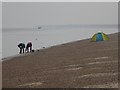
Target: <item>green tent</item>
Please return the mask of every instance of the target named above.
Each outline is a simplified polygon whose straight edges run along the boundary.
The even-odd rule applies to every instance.
[[[109,39],[108,35],[106,35],[106,34],[102,32],[97,32],[99,33],[94,34],[91,39],[91,41],[97,42],[98,41],[108,41]]]

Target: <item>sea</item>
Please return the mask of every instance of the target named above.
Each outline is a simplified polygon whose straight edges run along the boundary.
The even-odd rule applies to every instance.
[[[103,32],[107,34],[110,34],[118,32],[118,28],[117,25],[40,25],[42,26],[37,26],[30,28],[3,28],[2,31],[2,37],[0,37],[1,41],[2,40],[1,44],[2,43],[0,50],[0,54],[2,57],[3,58],[7,58],[13,56],[15,56],[19,54],[19,49],[17,45],[22,42],[23,43],[27,44],[27,42],[32,42],[33,46],[34,51],[35,50],[39,49],[43,49],[43,47],[48,48],[52,46],[54,46],[66,43],[80,40],[90,38],[96,33],[99,32]]]

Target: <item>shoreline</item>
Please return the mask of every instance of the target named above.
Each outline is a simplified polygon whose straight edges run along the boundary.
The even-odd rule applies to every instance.
[[[83,39],[69,42],[59,44],[51,46],[44,48],[38,49],[34,51],[37,52],[37,50],[40,51],[45,49],[49,49],[49,48],[58,46],[71,43],[82,41],[86,40],[90,40],[92,38],[85,38],[87,39]],[[18,54],[6,57],[1,58],[1,61],[4,61],[13,59],[13,58],[25,56],[30,54],[32,53],[25,53],[23,54]],[[116,32],[114,33],[108,34],[108,36],[114,34],[120,33],[120,32]]]
[[[67,44],[71,43],[78,42],[86,40],[90,40],[92,38],[85,38],[87,39],[83,39],[69,42],[59,44],[51,46],[48,47],[35,50],[34,54],[36,52],[38,51],[36,50],[40,51],[46,49],[47,49],[58,46]],[[1,62],[2,61],[10,60],[17,57],[27,56],[25,55],[31,55],[33,53],[26,53],[22,54],[18,54],[6,57],[1,58]],[[109,35],[116,34],[120,32],[114,32],[116,33],[107,34]]]
[[[12,60],[13,58],[17,58],[29,55],[36,53],[40,51],[41,51],[55,47],[63,45],[75,43],[86,40],[90,40],[90,38],[86,38],[88,39],[77,40],[77,41],[68,42],[60,44],[59,44],[52,46],[40,49],[36,49],[35,52],[26,53],[13,55],[11,56],[5,57],[1,59],[2,63],[3,61]]]

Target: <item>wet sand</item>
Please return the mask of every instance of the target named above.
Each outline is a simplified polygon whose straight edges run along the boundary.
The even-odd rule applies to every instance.
[[[3,88],[118,88],[118,33],[109,35],[110,39],[109,41],[96,42],[92,42],[91,43],[89,39],[69,43],[51,47],[51,48],[40,50],[30,54],[11,58],[10,60],[4,60],[2,63],[2,68],[3,72],[2,73],[3,77],[2,78]]]

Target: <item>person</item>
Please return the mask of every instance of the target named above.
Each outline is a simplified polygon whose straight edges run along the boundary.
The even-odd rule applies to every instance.
[[[20,50],[19,54],[25,53],[24,52],[25,44],[24,43],[20,43],[18,46]]]
[[[26,46],[26,52],[32,52],[32,43],[30,42],[28,42]]]

